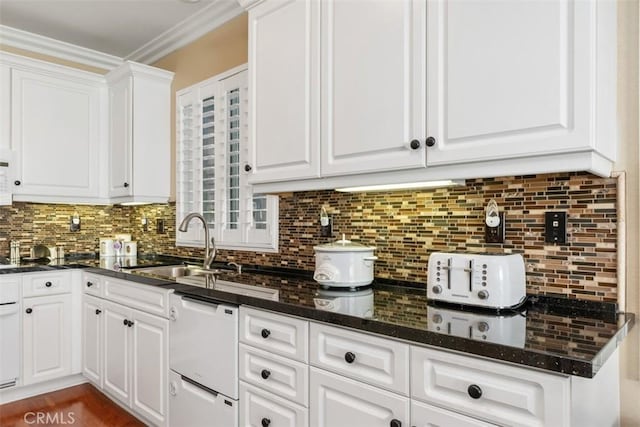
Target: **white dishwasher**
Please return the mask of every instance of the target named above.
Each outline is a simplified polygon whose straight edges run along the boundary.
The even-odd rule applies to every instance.
[[[238,425],[238,306],[220,304],[199,300],[189,296],[172,294],[169,315],[170,319],[169,362],[170,369],[169,394],[169,426],[216,426],[225,427]]]

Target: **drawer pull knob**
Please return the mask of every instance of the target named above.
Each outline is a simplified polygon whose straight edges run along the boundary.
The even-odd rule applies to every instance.
[[[51,287],[52,285],[53,284],[49,281],[45,283],[46,288],[47,287]]]
[[[266,339],[271,334],[270,330],[266,329],[262,329],[261,334],[262,337]]]
[[[267,379],[268,379],[271,374],[271,372],[265,369],[264,368],[261,372],[261,377],[266,380]]]
[[[469,386],[467,390],[470,397],[474,399],[479,399],[482,395],[482,389],[477,385],[474,384]]]
[[[96,315],[98,315],[102,312],[101,311],[100,309],[96,309],[95,312]]]
[[[89,281],[88,280],[86,284],[87,286],[88,287],[92,287],[93,285],[93,283]]]
[[[123,321],[124,326],[128,326],[128,321],[129,320],[125,319]]]
[[[436,144],[436,140],[435,138],[430,136],[430,137],[427,138],[425,142],[428,147],[432,147]]]
[[[351,364],[352,363],[355,361],[356,357],[356,355],[355,354],[351,352],[347,352],[344,357],[346,362]]]
[[[127,321],[127,325],[128,327],[132,327],[134,324],[134,322],[132,321]]]
[[[270,425],[271,421],[270,419],[266,418],[262,418],[261,423],[262,427],[268,427]]]
[[[28,308],[25,310],[27,314],[31,314],[33,310],[30,308]]]
[[[420,148],[421,147],[421,143],[419,140],[415,139],[410,142],[410,148],[414,150],[416,150]]]
[[[402,422],[397,419],[392,419],[390,422],[390,427],[402,427]]]

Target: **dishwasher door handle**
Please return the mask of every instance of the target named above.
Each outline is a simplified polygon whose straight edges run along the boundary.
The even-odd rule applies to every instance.
[[[180,298],[184,301],[190,302],[211,307],[217,310],[218,305],[220,304],[206,301],[185,295],[184,295]]]

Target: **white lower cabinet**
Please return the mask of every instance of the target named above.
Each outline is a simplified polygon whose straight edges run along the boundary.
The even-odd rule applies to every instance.
[[[102,300],[88,295],[84,295],[82,310],[83,339],[82,344],[82,371],[85,377],[86,377],[97,386],[101,388],[103,379],[102,375],[103,321],[104,317]]]
[[[338,375],[315,368],[310,366],[310,427],[400,427],[409,425],[410,402],[409,398]]]
[[[168,368],[168,320],[125,307],[119,304],[104,301],[104,390],[156,425],[165,425],[167,421],[167,400],[166,396]]]
[[[23,386],[60,377],[71,374],[71,364],[72,298],[70,294],[55,295],[23,298]]]
[[[129,309],[121,305],[109,302],[104,302],[104,390],[128,406],[131,404],[130,380],[131,372],[131,360],[130,356],[131,350],[131,344],[129,336],[128,319]]]
[[[246,383],[240,380],[240,427],[307,427],[309,424],[308,413],[308,409],[302,406],[280,397],[271,392],[266,391]]]
[[[169,323],[168,319],[104,299],[88,295],[85,287],[83,307],[84,338],[83,345],[83,371],[86,377],[111,396],[140,416],[148,423],[159,426],[168,425],[168,331]],[[136,305],[140,284],[132,283],[131,289],[133,305]],[[119,297],[123,298],[127,295],[126,281],[119,281],[120,287]],[[164,294],[165,299],[170,291],[160,291],[156,288],[148,287],[151,293]],[[85,274],[84,283],[89,278]]]
[[[230,400],[221,394],[212,391],[170,370],[169,375],[169,404],[171,408],[169,415],[169,426],[176,427],[187,426],[192,427],[232,427],[238,425],[238,409]]]

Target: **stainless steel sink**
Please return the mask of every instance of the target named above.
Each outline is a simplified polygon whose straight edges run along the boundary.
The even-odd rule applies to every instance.
[[[213,275],[221,273],[221,270],[215,269],[203,269],[202,267],[189,265],[170,265],[166,266],[147,267],[132,269],[131,271],[135,273],[147,273],[168,278],[177,278],[189,276],[204,276]]]

